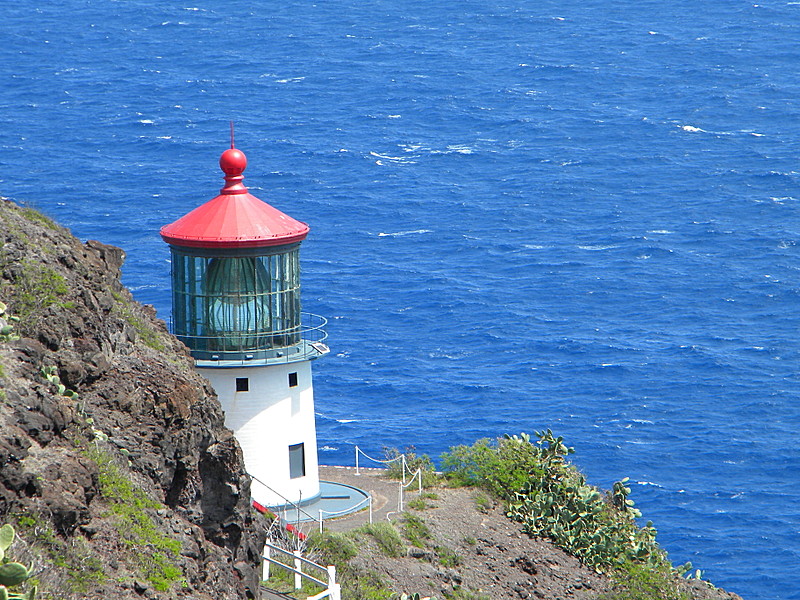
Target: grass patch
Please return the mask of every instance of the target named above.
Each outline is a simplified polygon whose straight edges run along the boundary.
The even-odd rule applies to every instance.
[[[308,555],[316,562],[320,564],[334,564],[337,569],[337,579],[342,583],[342,597],[351,600],[394,600],[396,596],[379,575],[373,572],[364,572],[352,566],[349,561],[357,555],[357,548],[353,539],[345,535],[325,532],[312,534],[308,539]]]
[[[37,210],[29,206],[23,206],[19,208],[20,214],[27,220],[41,225],[49,229],[56,231],[60,230],[60,228],[53,220]]]
[[[322,587],[304,578],[301,579],[301,588],[296,590],[295,587],[295,575],[293,572],[271,563],[270,568],[270,578],[263,583],[269,588],[278,592],[304,599],[310,596],[315,595],[323,590]],[[293,560],[289,557],[278,554],[281,558],[276,558],[279,562],[293,567]],[[320,575],[315,568],[314,573],[310,573],[309,569],[306,565],[302,571],[307,572],[320,579]]]
[[[379,523],[367,524],[357,529],[356,533],[363,533],[372,536],[375,540],[383,553],[387,556],[395,558],[399,557],[403,555],[403,543],[399,533],[391,523],[385,522],[377,522]]]
[[[410,513],[404,513],[403,518],[403,534],[412,546],[420,548],[425,547],[426,543],[431,537],[430,531],[424,520],[417,516]]]
[[[489,496],[485,493],[479,490],[475,494],[474,499],[476,510],[483,514],[487,514],[493,506],[493,502]]]
[[[442,546],[436,546],[434,549],[438,557],[439,562],[443,567],[450,568],[455,568],[461,565],[461,557],[456,552],[449,548]]]
[[[162,533],[149,512],[164,507],[160,504],[147,497],[143,491],[135,486],[117,464],[111,454],[93,447],[86,453],[98,465],[101,496],[110,503],[110,513],[116,517],[117,529],[125,544],[130,547],[140,573],[159,591],[167,591],[174,584],[183,580],[183,574],[175,562],[180,554],[180,542]]]
[[[436,505],[430,502],[432,500],[438,500],[439,498],[438,494],[428,491],[424,491],[418,495],[418,496],[407,503],[407,506],[412,509],[420,511],[436,507]]]
[[[142,342],[147,346],[161,353],[167,348],[162,339],[161,334],[152,328],[138,317],[134,313],[130,306],[125,302],[119,294],[113,294],[114,298],[119,302],[116,305],[116,311],[137,333]]]
[[[457,586],[451,591],[447,590],[443,591],[443,595],[446,600],[491,600],[488,595],[459,586]]]
[[[70,291],[63,276],[50,267],[39,262],[29,259],[23,259],[19,264],[19,269],[15,271],[15,280],[12,288],[14,312],[29,328],[34,325],[30,321],[38,317],[43,310],[56,303]]]
[[[76,535],[70,542],[62,541],[54,532],[49,522],[32,513],[15,514],[16,527],[22,532],[33,548],[47,556],[50,563],[64,573],[65,577],[59,579],[59,584],[63,586],[63,591],[67,593],[86,594],[95,587],[104,583],[107,578],[102,560],[93,554],[85,538]],[[50,591],[57,597],[62,590],[53,589],[51,584]]]

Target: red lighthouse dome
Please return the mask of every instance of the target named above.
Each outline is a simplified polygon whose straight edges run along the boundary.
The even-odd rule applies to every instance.
[[[310,231],[308,225],[289,216],[252,195],[242,183],[244,171],[248,161],[242,151],[232,147],[222,153],[219,163],[225,175],[226,184],[218,196],[198,207],[176,221],[163,227],[160,232],[163,239],[171,245],[189,247],[212,248],[254,248],[289,244],[302,241]]]

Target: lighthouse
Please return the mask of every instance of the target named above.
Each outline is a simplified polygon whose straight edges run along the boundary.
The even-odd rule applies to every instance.
[[[299,248],[310,228],[250,194],[242,181],[248,159],[232,144],[222,153],[219,163],[226,183],[218,195],[159,231],[171,250],[172,332],[189,347],[198,371],[211,382],[222,404],[226,425],[233,431],[243,451],[245,466],[252,479],[251,498],[263,506],[275,507],[304,503],[320,496],[311,361],[328,353],[323,317],[301,313]]]

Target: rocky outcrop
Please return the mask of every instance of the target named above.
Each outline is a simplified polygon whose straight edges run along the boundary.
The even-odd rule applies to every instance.
[[[241,450],[224,423],[220,406],[209,384],[196,374],[186,348],[170,335],[151,307],[139,305],[119,280],[124,251],[95,241],[82,243],[38,212],[0,199],[0,300],[8,305],[8,313],[19,318],[12,333],[0,334],[0,520],[15,524],[25,545],[17,549],[35,562],[41,589],[61,598],[252,598],[257,588],[257,565],[265,534],[249,503],[249,480],[244,471]]]

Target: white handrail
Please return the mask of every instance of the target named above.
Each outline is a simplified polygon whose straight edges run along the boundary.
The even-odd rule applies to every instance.
[[[248,473],[251,478],[256,481],[281,498],[286,501],[283,510],[285,515],[285,506],[290,505],[297,511],[298,521],[296,525],[299,524],[299,517],[301,513],[307,517],[312,521],[317,521],[317,518],[316,518],[307,512],[297,503],[288,499],[288,498],[284,496],[252,474]]]
[[[301,556],[300,551],[290,552],[267,541],[265,544],[263,557],[264,561],[262,577],[265,582],[269,580],[269,565],[273,564],[295,574],[294,586],[296,591],[302,587],[302,578],[305,578],[325,588],[323,591],[313,596],[309,596],[306,600],[320,600],[327,597],[333,600],[341,600],[341,589],[340,584],[336,583],[336,568],[332,565],[326,567]],[[302,571],[302,564],[307,564],[327,573],[327,583]],[[272,549],[292,557],[294,565],[293,567],[274,559],[270,556]]]
[[[373,521],[372,500],[371,493],[354,507],[345,509],[338,511],[326,511],[322,509],[319,509],[319,532],[323,533],[323,527],[324,517],[323,513],[327,513],[327,517],[330,518],[347,514],[353,513],[361,509],[361,505],[366,502],[369,508],[369,522],[371,525]]]

